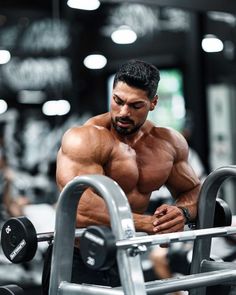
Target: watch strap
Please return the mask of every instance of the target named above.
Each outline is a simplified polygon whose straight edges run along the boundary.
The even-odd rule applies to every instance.
[[[191,216],[188,209],[186,207],[178,206],[176,206],[180,209],[181,209],[185,218],[186,219],[185,224],[191,224],[192,223],[191,220]]]

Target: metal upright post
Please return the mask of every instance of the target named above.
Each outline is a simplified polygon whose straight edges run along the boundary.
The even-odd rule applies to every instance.
[[[198,215],[197,224],[197,228],[200,229],[213,227],[214,216],[215,208],[215,202],[219,188],[226,179],[230,177],[236,177],[236,166],[234,165],[229,166],[221,167],[215,170],[207,177],[202,186],[199,198]],[[190,273],[193,274],[199,273],[201,270],[201,262],[205,259],[209,260],[210,254],[211,242],[211,238],[206,238],[202,239],[197,239],[194,243],[192,260]],[[206,288],[202,288],[193,289],[188,293],[191,295],[205,295]]]
[[[112,230],[117,240],[120,240],[135,237],[135,229],[132,215],[128,201],[123,191],[116,182],[105,176],[101,175],[87,175],[76,177],[67,184],[61,193],[58,201],[56,215],[55,231],[54,244],[52,257],[51,272],[49,295],[54,295],[58,294],[58,290],[61,282],[71,282],[71,277],[74,241],[76,216],[77,206],[81,196],[88,187],[92,188],[105,200],[110,216]],[[144,279],[139,255],[131,258],[128,249],[117,249],[117,259],[122,286],[125,295],[142,295],[146,294]]]

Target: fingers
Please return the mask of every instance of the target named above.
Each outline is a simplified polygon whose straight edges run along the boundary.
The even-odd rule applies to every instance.
[[[155,214],[155,218],[153,222],[153,227],[154,225],[153,231],[156,233],[167,233],[172,232],[181,231],[184,229],[185,219],[182,212],[181,211],[178,207],[174,206],[166,205],[162,205],[156,210]]]
[[[156,209],[156,211],[154,213],[155,216],[162,216],[166,214],[168,209],[168,207],[169,207],[171,206],[165,204],[163,205],[162,205]]]
[[[155,233],[162,234],[168,233],[177,232],[183,231],[183,226],[182,224],[178,224],[171,227],[167,227],[165,224],[165,226],[161,226],[153,229]]]

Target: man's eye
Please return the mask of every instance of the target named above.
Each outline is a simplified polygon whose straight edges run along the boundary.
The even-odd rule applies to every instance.
[[[137,104],[133,105],[134,110],[135,109],[139,109],[142,108],[143,105],[139,104]]]
[[[121,105],[122,105],[123,102],[120,100],[116,98],[114,99],[116,103],[116,104]]]

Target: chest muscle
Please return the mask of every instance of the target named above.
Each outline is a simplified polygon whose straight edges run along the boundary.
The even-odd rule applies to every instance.
[[[166,181],[170,172],[172,165],[171,159],[168,154],[162,151],[155,151],[142,149],[142,150],[130,148],[128,145],[122,143],[117,148],[113,154],[112,158],[106,166],[105,171],[106,175],[110,177],[116,181],[126,193],[131,192],[135,190],[142,194],[148,194],[162,186]]]

